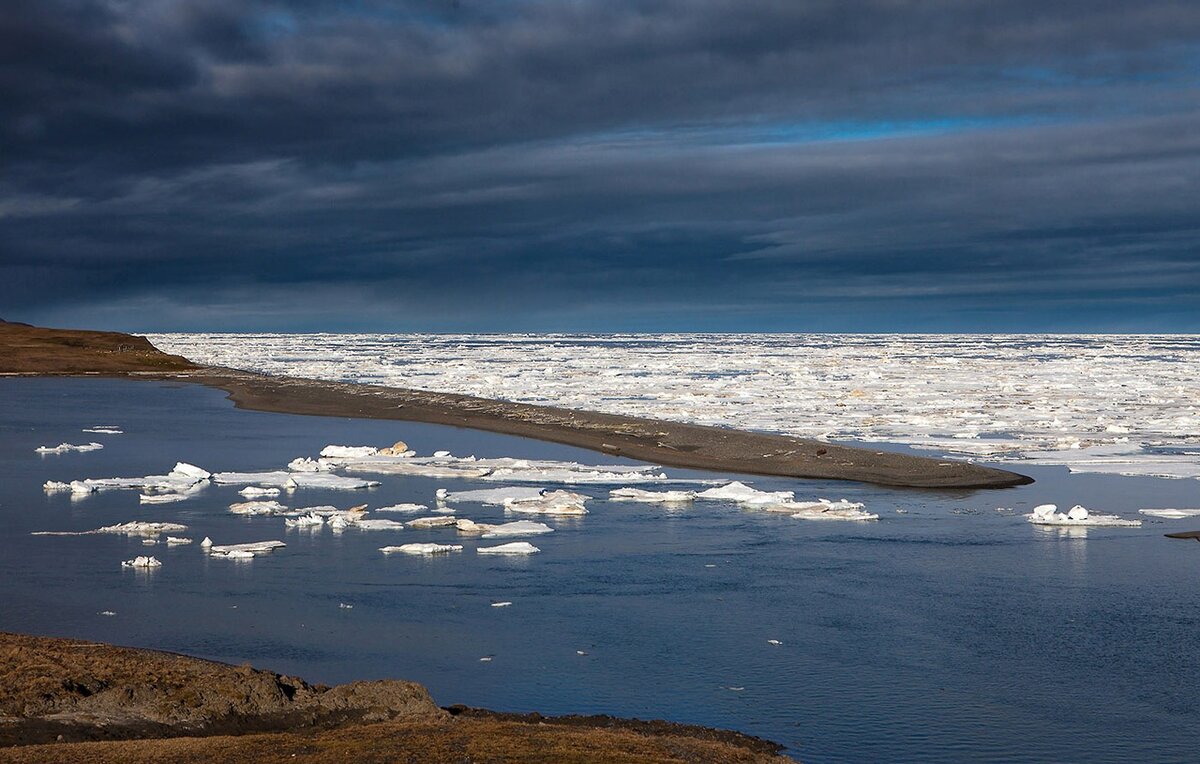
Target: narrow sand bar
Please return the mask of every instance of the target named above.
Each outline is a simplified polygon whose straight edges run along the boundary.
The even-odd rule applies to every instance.
[[[143,337],[111,332],[48,329],[0,321],[0,374],[95,374],[197,383],[225,390],[237,407],[280,413],[401,420],[458,426],[550,441],[674,467],[800,478],[851,480],[890,486],[922,488],[1002,488],[1032,483],[1032,479],[1016,473],[955,460],[941,460],[867,448],[849,447],[801,438],[561,408],[514,403],[462,395],[381,386],[272,376],[219,367],[199,366],[179,356],[164,354]]]

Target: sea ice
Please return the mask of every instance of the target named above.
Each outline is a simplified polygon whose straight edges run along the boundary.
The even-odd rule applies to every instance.
[[[132,521],[126,523],[103,527],[92,530],[79,532],[37,531],[30,535],[72,535],[113,534],[155,536],[166,533],[186,531],[188,526],[176,523],[160,522]]]
[[[1191,517],[1200,516],[1200,509],[1186,509],[1164,508],[1162,509],[1138,509],[1139,513],[1149,516],[1157,517],[1167,519],[1181,519]]]
[[[333,469],[333,465],[320,461],[305,457],[300,457],[289,462],[287,466],[289,470],[300,472],[314,472],[327,471]]]
[[[438,489],[438,499],[453,503],[466,502],[474,502],[495,505],[504,505],[507,501],[536,500],[541,498],[545,489],[537,487],[501,487],[499,488],[484,489],[453,492],[446,492],[446,489]]]
[[[353,527],[362,530],[403,530],[405,526],[402,523],[386,519],[360,519],[353,523]]]
[[[479,533],[481,534],[489,532],[497,526],[485,523],[478,523],[466,518],[457,518],[456,525],[458,531],[464,533]]]
[[[765,492],[752,488],[738,481],[734,481],[722,486],[708,489],[698,493],[696,497],[701,499],[724,500],[731,501],[741,504],[754,505],[779,504],[794,500],[794,491]]]
[[[170,546],[187,545],[193,543],[191,538],[182,537],[168,536],[166,540],[167,545]]]
[[[1140,527],[1142,520],[1127,520],[1115,515],[1092,514],[1085,508],[1077,504],[1067,513],[1058,513],[1056,504],[1045,504],[1035,507],[1031,513],[1026,516],[1028,522],[1039,525],[1060,526],[1121,527]]]
[[[83,453],[102,449],[103,445],[99,443],[91,442],[86,444],[76,445],[66,443],[62,443],[56,447],[43,446],[36,448],[35,452],[43,455],[52,454],[62,454],[70,452],[78,452]]]
[[[253,500],[229,505],[229,511],[236,514],[255,515],[269,515],[286,512],[288,508],[275,500]]]
[[[428,509],[427,505],[412,503],[402,503],[398,504],[376,508],[374,512],[386,512],[409,513],[419,512]]]
[[[118,434],[123,434],[124,431],[114,426],[94,426],[96,427],[82,429],[82,432],[88,433],[113,435]]]
[[[407,521],[406,525],[413,528],[426,528],[447,527],[457,525],[457,518],[446,516],[429,516]]]
[[[284,519],[285,527],[291,528],[312,527],[319,527],[325,525],[325,519],[319,514],[311,513],[294,518]]]
[[[272,540],[270,541],[252,542],[239,544],[223,545],[210,545],[207,549],[210,555],[240,558],[246,558],[270,552],[275,549],[287,546],[284,541]]]
[[[504,503],[505,509],[516,513],[562,515],[578,515],[589,514],[584,504],[589,497],[585,495],[562,490],[544,492],[537,498],[527,498],[507,499]]]
[[[264,488],[256,486],[248,486],[238,491],[239,495],[248,498],[262,498],[279,496],[282,491],[278,488]]]
[[[692,502],[697,496],[696,492],[692,491],[671,490],[667,491],[648,491],[629,487],[610,490],[610,497],[621,501],[645,503],[674,504]]]
[[[192,492],[184,493],[167,492],[163,493],[139,494],[139,504],[162,504],[179,502],[188,499],[192,494]]]
[[[283,485],[289,490],[304,488],[334,490],[355,490],[376,487],[382,484],[378,481],[334,475],[329,473],[293,473]]]
[[[617,484],[631,482],[653,483],[670,480],[665,473],[649,473],[622,471],[618,472],[592,469],[577,464],[567,467],[552,469],[523,469],[501,468],[495,469],[481,478],[486,481],[507,482],[574,484]]]
[[[161,567],[162,563],[152,556],[138,556],[133,559],[122,562],[122,567],[131,568],[154,568]]]
[[[478,554],[522,555],[525,555],[540,552],[539,548],[527,542],[512,542],[490,547],[480,547],[476,550]]]
[[[378,449],[370,446],[350,446],[328,445],[320,451],[320,457],[335,458],[357,458],[373,456],[378,453]]]
[[[412,543],[396,546],[389,546],[381,547],[379,550],[385,554],[398,553],[422,555],[431,555],[462,551],[464,546],[459,545],[428,543]]]
[[[554,529],[542,523],[524,520],[495,525],[482,535],[483,539],[510,536],[536,535],[554,532]]]

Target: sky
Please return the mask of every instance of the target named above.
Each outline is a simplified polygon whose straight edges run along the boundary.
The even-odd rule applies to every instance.
[[[6,0],[0,8],[0,318],[45,324],[141,331],[1200,331],[1200,2],[1149,0],[928,0],[430,0],[407,2],[293,0]]]

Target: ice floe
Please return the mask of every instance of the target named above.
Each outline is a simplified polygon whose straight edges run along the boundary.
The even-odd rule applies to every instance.
[[[249,499],[258,498],[263,498],[279,496],[282,490],[278,488],[266,488],[255,486],[248,486],[238,491],[238,494]]]
[[[325,524],[325,519],[320,514],[310,513],[294,518],[288,518],[284,520],[285,527],[292,528],[303,528],[320,527]]]
[[[123,430],[115,426],[102,426],[98,425],[90,428],[85,428],[80,431],[87,433],[115,435],[123,434]]]
[[[70,536],[104,534],[113,534],[155,536],[165,533],[181,532],[188,530],[188,526],[182,524],[165,522],[130,521],[130,522],[97,528],[92,530],[75,532],[57,531],[38,531],[30,534],[40,536]]]
[[[466,518],[458,518],[455,524],[458,531],[462,533],[476,533],[480,534],[487,533],[497,527],[495,524],[479,523]]]
[[[360,519],[353,523],[353,527],[360,530],[376,531],[381,530],[403,530],[405,526],[404,523],[386,519]]]
[[[524,555],[533,554],[541,551],[539,548],[527,542],[511,542],[496,546],[476,548],[477,554],[516,555]]]
[[[814,502],[787,502],[767,509],[791,512],[797,510],[789,516],[794,519],[817,520],[878,521],[879,514],[867,512],[863,508],[863,504],[844,500],[832,501],[822,499]]]
[[[212,475],[213,482],[224,485],[248,485],[281,488],[292,490],[303,488],[339,490],[357,490],[381,485],[378,481],[342,476],[321,472],[265,471],[263,472],[219,472]]]
[[[73,452],[85,453],[102,449],[104,445],[94,442],[76,445],[65,442],[53,447],[47,446],[41,446],[35,449],[36,453],[46,455],[55,454],[55,455]]]
[[[367,446],[350,446],[328,445],[320,451],[320,457],[333,458],[357,458],[373,456],[378,453],[379,449],[375,447]]]
[[[433,555],[463,551],[463,545],[428,543],[411,543],[395,546],[389,546],[381,547],[380,551],[386,554],[398,553],[418,555]]]
[[[453,503],[466,502],[473,502],[494,505],[504,505],[507,501],[530,500],[540,499],[546,489],[538,487],[531,487],[520,486],[516,487],[505,487],[452,492],[448,492],[444,489],[438,489],[438,499]]]
[[[279,502],[274,500],[252,500],[250,501],[235,503],[229,505],[229,511],[236,514],[251,515],[271,515],[287,512],[287,507]]]
[[[428,517],[416,518],[405,523],[408,527],[426,529],[431,528],[457,526],[457,518],[446,516],[430,516]]]
[[[613,499],[630,502],[665,504],[673,504],[688,503],[694,501],[697,495],[696,491],[673,490],[663,491],[650,491],[629,487],[611,490],[609,495]]]
[[[210,556],[239,558],[243,559],[267,553],[286,546],[285,542],[277,540],[264,541],[225,545],[211,545],[206,548]]]
[[[522,520],[493,526],[483,534],[482,538],[491,538],[513,536],[538,535],[554,532],[554,529],[547,525],[538,522]]]
[[[1143,521],[1136,519],[1130,520],[1114,515],[1094,514],[1080,505],[1075,505],[1066,513],[1057,513],[1057,506],[1053,504],[1043,504],[1035,507],[1031,513],[1025,516],[1028,522],[1039,525],[1073,527],[1139,527]]]
[[[1150,516],[1167,519],[1179,519],[1200,516],[1200,509],[1188,509],[1168,508],[1152,509],[1138,509],[1139,513]]]
[[[76,480],[69,483],[48,480],[43,486],[44,490],[49,493],[68,491],[73,495],[82,497],[92,493],[107,490],[141,490],[150,494],[157,493],[168,494],[172,493],[186,494],[197,489],[211,477],[208,472],[189,464],[180,462],[167,475],[154,475],[137,478],[107,478]]]
[[[301,472],[313,472],[328,471],[334,468],[333,464],[305,457],[300,457],[289,462],[287,466],[289,470]]]
[[[544,491],[536,498],[510,498],[505,500],[503,505],[506,510],[517,513],[559,515],[579,515],[588,514],[585,503],[589,497],[581,494],[563,490]]]
[[[376,508],[375,512],[413,513],[423,511],[428,509],[428,505],[413,503],[402,503]]]
[[[121,562],[123,568],[141,568],[145,569],[161,567],[162,563],[153,556],[138,556],[133,559]]]
[[[739,481],[734,481],[725,485],[707,489],[696,494],[697,498],[702,499],[731,501],[739,504],[756,505],[778,504],[790,501],[794,498],[794,491],[765,492],[750,487]]]
[[[188,545],[194,542],[191,538],[171,536],[168,536],[166,540],[167,545],[170,546]]]

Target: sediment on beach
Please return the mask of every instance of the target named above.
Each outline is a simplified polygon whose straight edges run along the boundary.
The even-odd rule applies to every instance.
[[[1034,482],[1024,475],[958,460],[944,460],[864,447],[850,447],[803,438],[488,399],[419,390],[266,375],[238,370],[194,365],[186,359],[159,352],[144,338],[101,332],[41,329],[15,324],[0,324],[0,373],[43,374],[73,374],[94,373],[189,382],[223,389],[240,408],[281,413],[382,419],[452,425],[555,442],[674,467],[807,479],[850,480],[897,487],[974,489],[1010,487]]]

